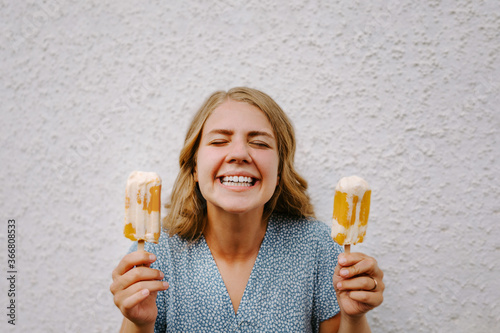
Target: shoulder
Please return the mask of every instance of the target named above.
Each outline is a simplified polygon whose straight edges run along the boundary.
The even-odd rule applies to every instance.
[[[196,242],[191,243],[183,238],[177,235],[169,236],[168,232],[162,229],[159,239],[157,244],[153,243],[145,243],[145,250],[153,253],[162,252],[167,249],[175,249],[175,248],[179,249],[188,247]]]
[[[178,263],[178,261],[184,259],[188,253],[196,253],[199,247],[196,242],[190,242],[182,238],[177,235],[169,236],[168,232],[162,231],[157,244],[151,243],[145,243],[145,249],[146,251],[154,254],[158,260],[150,267],[162,269],[168,269],[172,263]]]
[[[342,248],[338,244],[334,242],[330,235],[330,227],[323,222],[310,218],[277,214],[273,214],[269,221],[268,231],[269,231],[273,240],[279,244],[289,244],[289,246],[312,249],[315,248],[321,251],[328,249],[328,252],[332,252],[338,254],[342,253]]]

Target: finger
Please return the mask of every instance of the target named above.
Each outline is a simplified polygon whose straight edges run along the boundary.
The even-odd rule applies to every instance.
[[[122,310],[128,311],[143,301],[150,295],[150,291],[147,289],[143,289],[139,291],[124,299],[122,303],[121,302],[122,308]]]
[[[164,281],[142,281],[133,285],[119,293],[116,295],[119,295],[119,298],[125,299],[138,292],[145,289],[149,290],[150,293],[160,291],[166,290],[170,287],[169,286],[168,282]]]
[[[162,280],[164,277],[164,273],[158,269],[154,269],[146,267],[137,267],[132,269],[123,275],[121,279],[120,278],[118,282],[124,290],[133,284],[141,281],[158,280]]]
[[[333,274],[339,277],[344,276],[342,277],[347,277],[349,276],[348,271],[343,270],[341,275],[340,271],[345,267],[349,267],[354,265],[360,261],[361,261],[361,259],[359,255],[358,257],[358,253],[341,253],[338,258],[338,262],[336,266]]]
[[[365,254],[360,252],[354,252],[350,253],[341,253],[338,258],[338,262],[340,266],[351,266],[363,260],[368,257],[370,257]]]
[[[338,274],[343,278],[349,278],[354,276],[363,275],[368,275],[381,278],[382,274],[381,270],[378,267],[377,261],[373,258],[362,254],[351,254],[356,256],[352,257],[348,255],[350,254],[346,254],[342,261],[339,258],[339,269]],[[342,265],[341,261],[344,262]]]
[[[117,277],[113,282],[110,287],[110,291],[114,294],[119,291],[128,288],[128,287],[141,281],[158,280],[163,280],[164,276],[163,272],[159,270],[147,267],[141,266],[131,269],[121,276]]]
[[[113,279],[117,278],[117,277],[122,275],[131,269],[135,266],[144,265],[148,266],[156,260],[156,258],[154,254],[142,251],[136,251],[131,253],[130,253],[123,257],[123,258],[118,265],[113,271],[112,275]]]
[[[375,285],[374,278],[367,276],[360,276],[362,277],[350,278],[352,279],[342,280],[336,283],[336,287],[338,290],[345,291],[357,291],[361,290],[373,292],[379,289],[378,282]]]
[[[169,286],[168,282],[164,281],[142,281],[133,285],[126,289],[121,291],[114,294],[114,301],[116,305],[120,308],[126,303],[129,298],[135,295],[135,299],[141,298],[137,294],[141,292],[141,290],[143,294],[147,293],[143,290],[148,290],[148,293],[154,293],[158,291],[168,290]],[[143,296],[142,300],[146,298],[148,295]],[[133,304],[138,304],[137,302]]]
[[[383,301],[383,295],[381,292],[377,292],[357,291],[351,291],[350,293],[349,291],[349,296],[352,300],[369,305],[371,307],[376,307],[380,305]]]

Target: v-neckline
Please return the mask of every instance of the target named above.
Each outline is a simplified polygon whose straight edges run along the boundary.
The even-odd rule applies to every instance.
[[[252,282],[252,278],[260,265],[260,261],[262,261],[262,249],[267,245],[267,241],[272,218],[271,216],[268,220],[264,237],[260,245],[258,253],[254,263],[243,293],[236,313],[234,310],[234,307],[230,296],[225,283],[222,277],[221,273],[213,255],[203,234],[202,233],[201,238],[211,260],[211,264],[213,269],[217,272],[217,278],[220,289],[221,287],[224,291],[224,295],[225,301],[229,307],[231,313],[234,319],[242,316],[242,308],[244,307],[245,301],[247,297],[249,286]]]

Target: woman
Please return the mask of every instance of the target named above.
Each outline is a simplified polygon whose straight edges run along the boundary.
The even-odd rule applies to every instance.
[[[191,123],[180,157],[180,171],[173,190],[164,228],[170,234],[162,233],[159,244],[147,244],[146,252],[132,252],[125,256],[113,272],[113,282],[110,288],[116,304],[124,316],[122,332],[193,332],[197,331],[300,332],[370,332],[365,313],[382,303],[384,285],[382,281],[383,274],[374,259],[360,253],[341,254],[341,248],[331,240],[327,226],[315,220],[312,206],[306,193],[307,183],[294,169],[295,138],[290,121],[278,105],[266,94],[250,88],[235,88],[225,92],[215,92],[202,106]]]

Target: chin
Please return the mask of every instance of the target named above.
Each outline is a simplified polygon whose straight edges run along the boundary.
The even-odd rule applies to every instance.
[[[262,209],[261,209],[249,206],[245,206],[232,204],[226,204],[228,205],[223,205],[212,207],[222,213],[236,215],[241,215],[251,213],[259,212],[263,213],[263,206]]]

